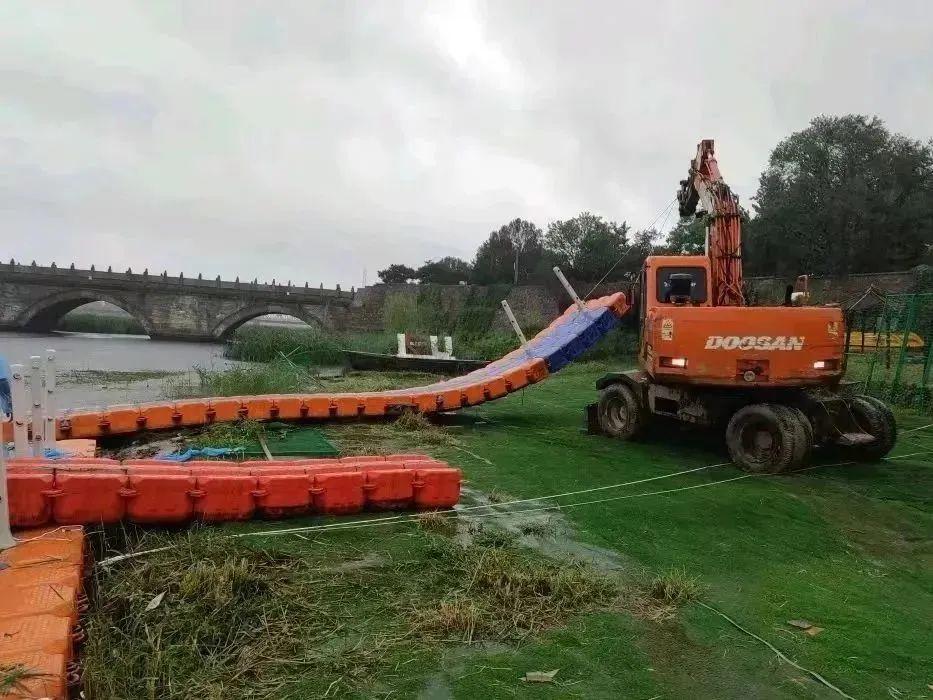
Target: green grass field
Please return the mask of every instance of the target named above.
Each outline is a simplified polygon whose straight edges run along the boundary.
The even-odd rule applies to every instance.
[[[711,610],[723,612],[853,698],[933,698],[933,571],[933,464],[928,454],[867,465],[826,466],[791,475],[748,478],[703,487],[742,474],[729,464],[650,483],[562,498],[563,510],[524,515],[508,512],[450,522],[434,519],[350,530],[226,539],[226,535],[336,522],[312,517],[280,523],[231,524],[188,532],[111,532],[95,542],[101,552],[179,544],[179,548],[127,561],[99,574],[84,663],[88,697],[93,698],[751,698],[841,698]],[[594,398],[593,382],[607,367],[593,363],[573,366],[538,386],[445,418],[438,426],[330,425],[324,430],[331,442],[351,452],[421,449],[464,469],[467,502],[489,493],[498,501],[542,496],[609,485],[727,461],[720,438],[669,426],[642,443],[622,443],[581,433],[583,406]],[[933,450],[933,429],[903,433],[893,455]],[[571,506],[575,503],[691,486],[697,489]],[[523,681],[525,672],[560,670],[548,684]],[[929,422],[917,414],[899,413],[902,431]],[[814,637],[787,623],[802,618],[823,630]],[[816,463],[838,463],[844,455],[816,455]],[[164,591],[162,604],[147,613],[145,604]]]

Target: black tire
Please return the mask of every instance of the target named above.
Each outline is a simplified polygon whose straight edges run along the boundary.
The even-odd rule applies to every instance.
[[[623,383],[616,383],[605,388],[600,392],[597,407],[597,414],[600,428],[604,434],[616,438],[627,440],[635,439],[644,432],[647,421],[647,411],[632,388]]]
[[[814,430],[811,421],[801,409],[794,407],[783,407],[790,411],[802,431],[798,441],[799,453],[795,455],[794,468],[801,466],[809,460],[810,455],[814,442]]]
[[[871,444],[858,446],[852,449],[853,456],[860,461],[877,461],[884,457],[893,449],[897,436],[897,429],[895,417],[889,407],[882,401],[872,396],[858,395],[849,400],[848,406],[856,428],[875,437],[875,441]]]
[[[798,467],[808,454],[810,445],[804,425],[792,408],[776,404],[751,404],[739,409],[731,418],[726,430],[726,443],[733,462],[743,470],[753,473],[779,473]]]

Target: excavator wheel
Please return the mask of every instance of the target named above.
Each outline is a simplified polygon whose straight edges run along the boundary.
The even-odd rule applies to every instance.
[[[603,433],[609,436],[626,440],[636,439],[644,430],[648,419],[647,412],[633,389],[625,383],[616,383],[608,386],[600,391],[597,407],[597,415],[600,428]]]
[[[800,466],[808,461],[815,440],[814,433],[814,429],[812,423],[805,413],[801,409],[794,407],[788,407],[795,417],[798,423],[800,428],[803,432],[802,437],[797,443],[799,452],[795,459],[795,468]]]
[[[897,429],[895,417],[889,407],[882,401],[874,397],[865,395],[858,395],[848,401],[848,407],[852,418],[858,430],[867,433],[875,438],[874,442],[853,447],[852,452],[854,458],[860,461],[876,461],[887,455],[894,446],[897,436]]]
[[[778,404],[749,404],[738,410],[729,421],[726,431],[726,442],[733,462],[743,470],[753,473],[778,473],[791,470],[801,465],[808,455],[813,442],[805,422],[806,418],[796,409]]]

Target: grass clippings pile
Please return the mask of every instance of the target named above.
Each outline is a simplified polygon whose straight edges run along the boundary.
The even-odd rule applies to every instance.
[[[84,655],[88,698],[181,699],[295,698],[354,694],[371,698],[376,682],[419,683],[418,666],[434,667],[446,647],[479,644],[519,645],[543,631],[562,626],[581,613],[618,609],[625,599],[621,583],[582,564],[552,561],[529,551],[479,539],[465,546],[435,532],[429,516],[421,517],[421,527],[376,537],[340,531],[313,541],[274,537],[263,543],[229,539],[210,529],[147,538],[136,546],[147,550],[171,542],[176,548],[125,562],[99,576],[95,610],[87,620],[89,640]],[[411,672],[397,677],[393,670],[402,659],[412,664]]]

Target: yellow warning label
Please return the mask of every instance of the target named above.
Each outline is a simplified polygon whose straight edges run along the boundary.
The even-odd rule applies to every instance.
[[[674,324],[673,319],[669,318],[663,318],[661,325],[661,341],[669,341],[673,340]]]

